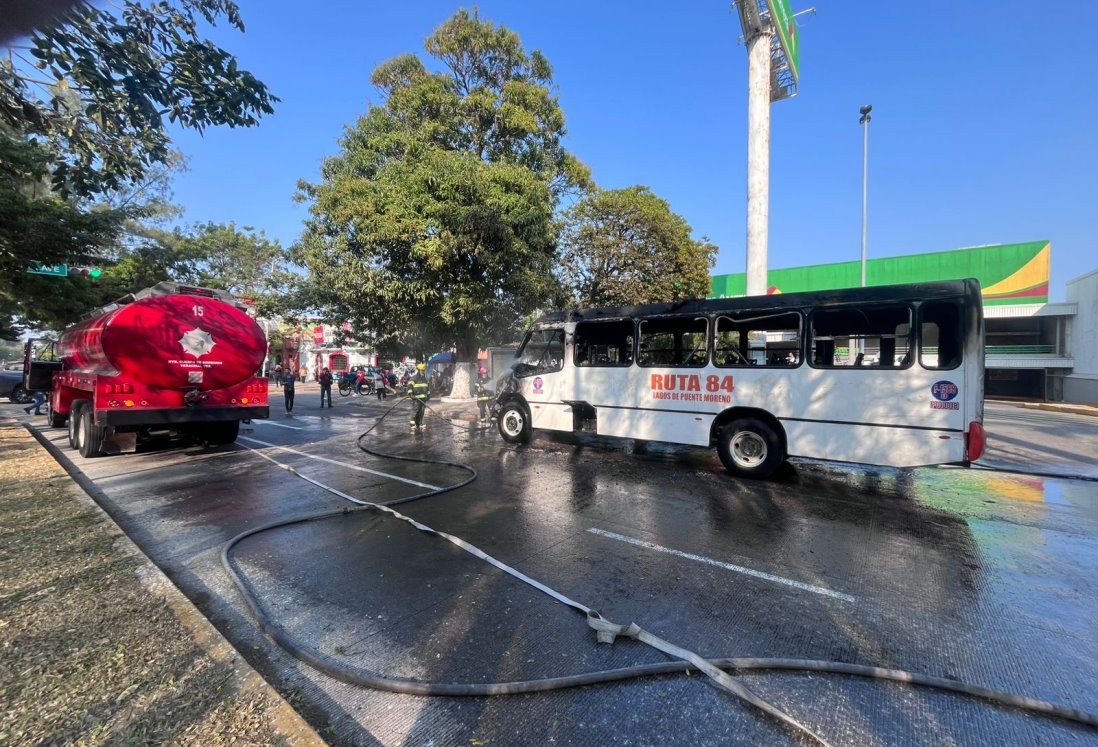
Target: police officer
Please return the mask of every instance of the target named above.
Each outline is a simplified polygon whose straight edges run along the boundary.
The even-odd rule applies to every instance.
[[[422,361],[416,365],[416,373],[408,383],[408,393],[412,398],[414,410],[414,416],[410,423],[411,430],[421,429],[425,427],[422,423],[426,402],[428,398],[428,381],[425,374],[426,366]]]
[[[487,369],[483,366],[479,368],[479,375],[475,385],[475,392],[478,404],[480,425],[483,427],[488,424],[488,405],[491,399],[491,394],[488,388],[489,379]]]

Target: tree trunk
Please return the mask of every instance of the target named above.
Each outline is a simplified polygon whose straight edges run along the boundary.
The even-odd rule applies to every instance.
[[[448,399],[456,399],[463,400],[472,398],[472,387],[474,367],[476,364],[472,362],[459,362],[454,364],[454,370],[453,383],[450,394]]]

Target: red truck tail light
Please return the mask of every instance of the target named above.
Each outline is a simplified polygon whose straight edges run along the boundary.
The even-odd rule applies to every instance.
[[[248,392],[263,393],[268,391],[268,386],[265,380],[251,383],[246,386],[246,391]]]
[[[969,429],[966,433],[966,457],[968,461],[974,461],[982,455],[985,449],[986,443],[986,432],[980,422],[973,422],[969,424]]]
[[[134,389],[132,384],[124,383],[109,383],[104,385],[104,393],[109,394],[126,394],[133,393]]]

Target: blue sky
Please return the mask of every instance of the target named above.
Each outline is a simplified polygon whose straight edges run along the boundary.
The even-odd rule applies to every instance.
[[[1098,267],[1098,97],[1092,95],[1098,60],[1085,30],[1098,25],[1098,2],[1074,3],[1071,18],[1035,14],[1030,2],[897,3],[866,0],[823,1],[814,16],[801,16],[801,82],[799,96],[772,106],[769,266],[777,268],[858,258],[860,249],[862,137],[857,108],[871,105],[868,254],[873,258],[986,244],[1052,240],[1052,300],[1062,300],[1066,281]],[[591,168],[596,182],[605,189],[647,184],[691,224],[697,236],[706,235],[721,248],[714,274],[745,270],[746,51],[738,42],[738,17],[727,2],[528,2],[484,0],[478,4],[481,17],[510,27],[551,61],[569,129],[568,147]],[[379,95],[368,83],[374,66],[403,51],[423,54],[423,39],[461,5],[431,0],[404,3],[340,0],[311,4],[282,0],[238,0],[248,33],[219,29],[210,33],[283,100],[258,128],[175,133],[175,145],[190,158],[190,169],[175,182],[175,200],[186,208],[185,221],[230,221],[259,228],[288,245],[297,239],[306,210],[292,200],[298,178],[316,179],[322,158],[337,152],[339,136]]]

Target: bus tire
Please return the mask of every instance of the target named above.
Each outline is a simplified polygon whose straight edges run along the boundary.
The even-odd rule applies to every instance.
[[[781,441],[772,428],[762,421],[752,418],[742,418],[734,421],[722,429],[717,448],[721,462],[729,472],[744,477],[755,479],[767,479],[784,460]]]
[[[101,453],[105,438],[105,428],[94,424],[94,410],[86,405],[81,408],[78,426],[76,431],[77,439],[77,447],[81,457],[90,458],[98,457]]]
[[[529,443],[532,436],[532,430],[529,417],[525,408],[519,402],[510,402],[503,406],[499,414],[497,426],[501,436],[507,443]]]

